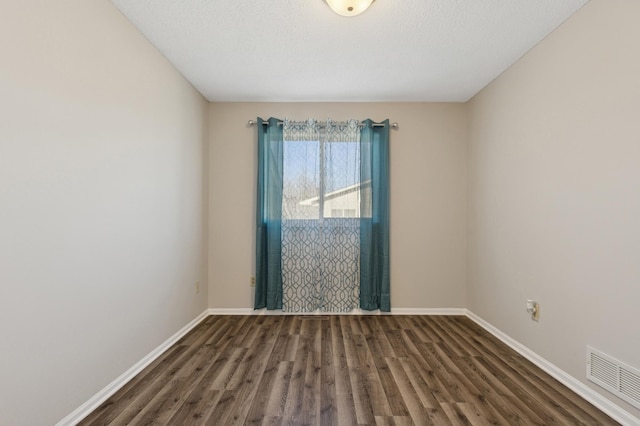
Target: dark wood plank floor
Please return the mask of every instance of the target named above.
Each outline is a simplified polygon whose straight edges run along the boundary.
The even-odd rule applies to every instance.
[[[85,419],[83,425],[136,425],[140,424],[213,425],[253,424],[258,425],[426,425],[549,425],[560,424],[611,425],[615,422],[465,317],[449,316],[384,316],[211,316],[206,319]]]

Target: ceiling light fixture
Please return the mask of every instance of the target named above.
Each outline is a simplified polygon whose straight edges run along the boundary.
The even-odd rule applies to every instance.
[[[340,15],[349,17],[358,15],[362,13],[367,10],[374,0],[326,0],[327,3],[332,10],[336,13]]]

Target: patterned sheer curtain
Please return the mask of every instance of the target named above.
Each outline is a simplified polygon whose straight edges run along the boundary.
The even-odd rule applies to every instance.
[[[309,120],[305,122],[293,122],[285,120],[283,126],[282,256],[282,280],[283,296],[282,309],[286,312],[310,312],[318,310],[326,312],[349,312],[359,306],[360,254],[360,242],[359,221],[362,191],[366,189],[366,183],[361,182],[360,157],[360,128],[357,120],[339,123],[330,120],[325,123]]]

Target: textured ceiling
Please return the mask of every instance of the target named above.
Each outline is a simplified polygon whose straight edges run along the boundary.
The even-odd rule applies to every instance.
[[[378,0],[362,15],[349,18],[337,15],[321,0],[111,0],[125,15],[209,101],[466,101],[480,90],[587,2],[587,0]]]

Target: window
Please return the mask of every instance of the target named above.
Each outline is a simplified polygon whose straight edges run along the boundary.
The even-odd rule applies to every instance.
[[[283,219],[314,219],[321,220],[325,218],[360,218],[362,191],[370,191],[370,182],[360,183],[360,150],[358,141],[323,141],[324,136],[323,132],[319,132],[315,141],[285,140],[283,147]]]

